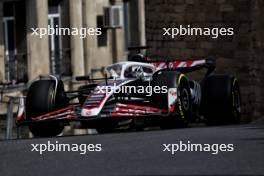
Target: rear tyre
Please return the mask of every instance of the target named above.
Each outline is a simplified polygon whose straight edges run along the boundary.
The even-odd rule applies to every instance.
[[[187,78],[182,74],[177,72],[171,71],[161,71],[154,75],[152,83],[152,86],[157,86],[161,87],[163,86],[167,86],[167,91],[171,88],[176,88],[177,90],[177,97],[178,97],[173,108],[174,109],[170,116],[166,118],[167,117],[161,117],[160,126],[162,128],[166,129],[171,128],[182,127],[186,127],[191,116],[191,96],[189,83]],[[153,94],[153,102],[154,102],[160,107],[166,109],[168,108],[168,93],[162,93],[158,94]]]
[[[55,81],[51,80],[41,80],[34,82],[30,87],[27,95],[26,104],[26,112],[27,118],[28,120],[32,120],[32,118],[42,115],[57,109],[66,106],[68,103],[68,101],[65,94],[63,85],[62,80],[58,82],[57,90],[55,96]],[[56,121],[52,121],[48,122],[39,122],[33,123],[29,125],[29,128],[33,135],[39,137],[47,137],[56,136],[61,133],[64,128],[64,126],[60,123]]]
[[[203,112],[207,125],[219,125],[232,124],[236,124],[240,122],[241,100],[239,85],[237,80],[234,76],[228,75],[214,75],[207,77],[203,85],[203,91],[202,102]]]

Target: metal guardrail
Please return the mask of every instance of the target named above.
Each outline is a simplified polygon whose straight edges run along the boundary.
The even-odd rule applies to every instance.
[[[12,139],[13,129],[13,111],[14,101],[14,97],[9,97],[10,99],[8,104],[8,108],[6,122],[6,139],[9,140],[7,139]]]
[[[6,94],[14,92],[23,91],[27,89],[28,86],[29,85],[24,83],[16,84],[16,82],[7,82],[3,83],[0,83],[0,103],[8,105],[7,106],[5,127],[6,127],[5,135],[5,139],[7,139],[8,140],[13,138],[13,134],[15,117],[13,116],[17,113],[14,113],[14,106],[19,104],[20,99],[26,97],[20,96],[16,96],[4,95]],[[21,129],[17,128],[17,138],[21,137],[20,136],[20,130]]]
[[[6,122],[6,128],[5,139],[8,140],[13,138],[14,121],[15,117],[14,119],[14,105],[18,105],[21,98],[26,98],[22,96],[5,96],[10,99],[6,102],[3,103],[7,103],[7,107]],[[18,127],[17,129],[17,137],[18,139],[20,135],[20,131]],[[18,113],[18,110],[17,111]]]

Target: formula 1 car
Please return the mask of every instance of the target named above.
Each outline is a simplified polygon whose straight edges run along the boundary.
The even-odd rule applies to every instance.
[[[83,84],[76,90],[65,91],[63,81],[54,76],[43,77],[33,82],[29,88],[25,104],[22,98],[16,120],[17,125],[28,125],[30,130],[34,136],[55,136],[61,133],[65,125],[72,121],[78,121],[86,128],[94,128],[99,132],[108,132],[114,129],[123,127],[141,129],[150,125],[157,124],[162,128],[186,127],[188,123],[203,120],[209,125],[216,125],[238,123],[240,118],[241,104],[239,85],[237,79],[231,75],[218,75],[213,73],[215,68],[215,59],[209,58],[205,59],[171,60],[166,61],[156,60],[152,60],[140,54],[135,54],[129,61],[121,62],[110,65],[105,68],[106,76],[102,78],[93,79],[88,76],[81,76],[75,78]],[[206,73],[200,81],[191,80],[185,75],[203,68],[207,69]]]

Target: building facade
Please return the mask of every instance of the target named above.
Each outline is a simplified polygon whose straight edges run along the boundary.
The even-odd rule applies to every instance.
[[[194,0],[0,0],[0,48],[0,82],[25,83],[40,75],[47,74],[56,74],[74,81],[75,76],[100,73],[101,67],[117,61],[127,59],[128,51],[126,47],[136,45],[148,45],[152,48],[146,52],[148,56],[156,58],[182,58],[216,56],[217,60],[217,73],[234,73],[238,78],[241,86],[242,100],[243,105],[242,110],[244,116],[248,120],[263,116],[264,102],[263,80],[264,76],[263,54],[264,38],[264,23],[262,19],[264,10],[264,1],[260,0],[206,0],[202,1]],[[221,37],[214,39],[203,36],[185,36],[172,39],[163,36],[163,27],[175,27],[180,24],[185,25],[191,25],[195,27],[234,27],[234,35],[230,37]],[[32,28],[46,28],[50,25],[68,28],[97,27],[102,28],[102,35],[83,38],[77,35],[51,36],[46,35],[42,38],[32,35]],[[110,28],[104,26],[105,7],[116,6],[120,8],[122,12],[121,20],[123,25]]]
[[[102,0],[4,0],[0,0],[0,20],[4,22],[0,24],[0,82],[12,82],[17,83],[30,81],[39,75],[52,74],[56,74],[65,77],[72,77],[89,74],[98,70],[102,67],[119,60],[125,60],[127,56],[127,46],[134,44],[144,44],[142,38],[142,32],[144,32],[144,25],[139,27],[138,16],[142,17],[142,11],[137,10],[139,7],[144,9],[144,1]],[[41,38],[33,34],[32,28],[48,28],[48,26],[52,28],[101,28],[102,34],[98,36],[88,35],[84,39],[79,35],[46,35]],[[118,17],[121,21],[119,27],[110,27],[106,28],[103,21],[104,9],[111,6],[120,8],[120,13]],[[132,43],[130,38],[134,38]]]

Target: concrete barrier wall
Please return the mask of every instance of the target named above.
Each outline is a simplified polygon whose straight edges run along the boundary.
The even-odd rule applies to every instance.
[[[207,0],[202,1],[190,0],[173,0],[169,1],[157,0],[145,0],[146,22],[146,35],[147,45],[153,48],[146,53],[151,57],[174,58],[185,58],[217,56],[217,73],[230,73],[237,76],[241,86],[242,100],[243,105],[242,110],[244,120],[254,119],[260,117],[264,114],[263,78],[263,45],[264,40],[263,33],[264,29],[263,22],[263,1],[259,0],[217,0],[213,1]],[[180,25],[190,25],[193,27],[207,27],[211,28],[218,27],[230,27],[234,28],[234,36],[221,36],[216,39],[213,39],[207,36],[178,36],[173,39],[167,36],[163,36],[163,27],[177,27]]]

